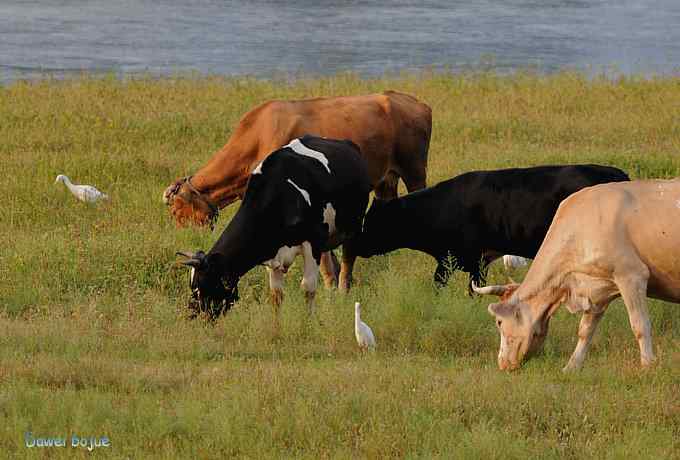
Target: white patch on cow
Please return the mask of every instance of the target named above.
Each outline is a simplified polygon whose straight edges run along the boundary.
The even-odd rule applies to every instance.
[[[303,278],[301,283],[302,289],[311,294],[315,293],[317,287],[319,275],[319,266],[313,256],[311,245],[307,240],[301,244],[301,250],[304,260],[304,267]]]
[[[273,269],[267,266],[267,270],[269,275],[269,279],[270,289],[273,291],[282,291],[284,286],[283,277],[284,272],[279,269]]]
[[[305,190],[295,184],[291,179],[287,179],[287,182],[294,186],[302,195],[309,205],[311,206],[311,201],[309,193]]]
[[[264,161],[265,160],[261,161],[253,171],[251,174],[253,175],[258,174],[262,174],[262,166]]]
[[[281,247],[273,258],[264,262],[263,264],[273,270],[279,270],[286,273],[291,265],[292,265],[296,256],[302,253],[302,247],[300,245],[292,247],[286,246]]]
[[[327,224],[329,228],[329,234],[331,235],[335,234],[336,230],[335,220],[336,216],[336,212],[334,208],[329,201],[324,209],[323,214],[323,222]]]
[[[190,267],[190,287],[193,293],[198,294],[199,292],[199,288],[196,282],[196,271],[194,267]]]
[[[498,358],[501,359],[507,355],[507,340],[505,336],[501,330],[500,335],[500,346],[499,351]]]
[[[330,175],[331,172],[329,166],[329,162],[326,156],[322,153],[311,149],[307,147],[298,139],[294,139],[288,145],[284,146],[292,149],[292,150],[301,155],[309,157],[317,160],[323,164]]]

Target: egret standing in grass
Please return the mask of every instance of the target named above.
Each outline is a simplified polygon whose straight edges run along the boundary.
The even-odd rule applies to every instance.
[[[370,327],[362,321],[360,317],[361,309],[360,303],[356,301],[355,306],[355,334],[359,347],[364,350],[370,349],[374,349],[376,345],[375,339],[372,331]]]
[[[95,203],[101,200],[107,200],[108,196],[97,189],[93,186],[89,185],[81,185],[73,184],[67,176],[63,175],[58,175],[56,179],[55,183],[63,182],[74,196],[80,201],[88,203]]]

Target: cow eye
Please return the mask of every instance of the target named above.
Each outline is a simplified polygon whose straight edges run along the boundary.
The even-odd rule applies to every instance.
[[[502,321],[501,320],[497,320],[496,323],[498,328],[500,328],[502,323]]]

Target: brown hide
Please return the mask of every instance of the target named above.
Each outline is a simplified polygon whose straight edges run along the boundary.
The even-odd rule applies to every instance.
[[[411,96],[393,91],[387,91],[381,94],[311,99],[295,101],[270,101],[258,106],[243,116],[226,145],[190,178],[190,185],[183,179],[179,179],[165,190],[164,198],[178,225],[190,223],[204,225],[210,222],[211,208],[223,208],[241,197],[245,191],[250,172],[268,155],[294,139],[309,134],[335,139],[349,139],[359,146],[367,161],[372,185],[380,197],[387,199],[397,197],[397,182],[400,177],[409,191],[425,188],[427,159],[431,130],[431,109]]]

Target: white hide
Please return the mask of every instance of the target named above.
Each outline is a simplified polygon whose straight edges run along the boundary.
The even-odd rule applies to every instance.
[[[500,338],[501,336],[500,345],[498,356],[499,361],[503,356],[507,356],[507,340],[504,334],[501,331]]]
[[[301,244],[293,247],[285,246],[281,247],[273,258],[264,262],[263,264],[273,270],[280,270],[284,273],[286,273],[298,255],[303,253]]]
[[[315,293],[317,287],[319,275],[319,267],[313,256],[311,244],[306,241],[302,243],[302,251],[304,262],[303,278],[301,284],[304,291],[308,293]]]
[[[290,148],[297,153],[301,155],[309,157],[317,160],[323,164],[329,174],[331,173],[329,166],[329,162],[326,156],[322,153],[311,149],[307,147],[298,139],[293,139],[288,145],[284,146]]]
[[[336,231],[336,227],[335,222],[336,212],[334,208],[329,201],[324,209],[323,214],[323,222],[327,224],[329,228],[329,235],[334,235]]]
[[[294,186],[301,194],[308,204],[311,206],[311,201],[309,193],[305,190],[295,184],[291,179],[287,179],[287,182]]]
[[[311,245],[307,240],[300,245],[291,247],[285,245],[279,249],[275,257],[263,263],[268,269],[270,288],[273,291],[282,291],[284,283],[283,277],[298,255],[302,255],[304,265],[301,286],[305,292],[312,295],[316,292],[319,276],[319,267],[313,256]]]
[[[272,269],[268,266],[267,269],[269,276],[269,285],[271,291],[282,291],[284,286],[283,279],[284,272],[279,269]]]

